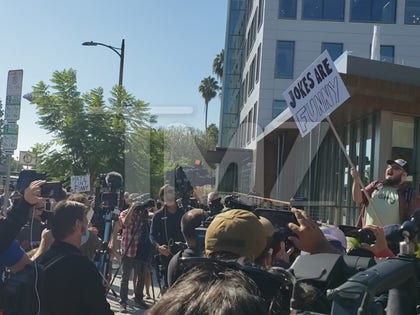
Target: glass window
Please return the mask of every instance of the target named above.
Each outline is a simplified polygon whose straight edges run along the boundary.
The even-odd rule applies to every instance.
[[[263,3],[264,1],[263,0],[259,0],[258,13],[258,28],[262,25],[263,19],[263,7],[264,3]]]
[[[282,112],[286,109],[287,105],[285,100],[273,100],[272,113],[272,118],[274,118],[276,117]]]
[[[275,77],[276,78],[293,78],[293,74],[294,52],[294,42],[290,41],[277,41],[276,54]]]
[[[302,19],[311,20],[321,20],[340,21],[344,21],[344,14],[345,0],[303,0],[302,7]]]
[[[406,0],[405,3],[405,24],[420,24],[420,0]]]
[[[296,0],[280,0],[279,3],[279,18],[285,18],[296,19]]]
[[[248,91],[248,95],[250,95],[254,88],[255,82],[255,70],[256,56],[254,56],[253,60],[250,67],[249,78]]]
[[[256,67],[255,76],[255,81],[257,82],[259,81],[260,71],[261,54],[261,44],[260,44],[257,51]]]
[[[381,45],[380,48],[380,60],[385,62],[394,63],[394,46],[388,45]]]
[[[254,105],[253,110],[253,124],[252,135],[252,139],[255,139],[256,132],[257,126],[257,106],[258,102],[257,101]]]
[[[321,44],[321,53],[325,50],[327,50],[331,57],[333,61],[335,60],[342,54],[343,50],[343,44],[341,43],[327,43],[325,42]]]
[[[351,0],[351,15],[350,20],[356,22],[372,22],[391,23],[395,23],[396,17],[396,0]]]

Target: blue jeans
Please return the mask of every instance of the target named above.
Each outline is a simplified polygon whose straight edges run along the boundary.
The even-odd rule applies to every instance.
[[[138,278],[137,286],[134,289],[135,297],[141,300],[143,299],[143,290],[144,286],[145,274],[147,270],[147,263],[141,261],[132,257],[123,257],[122,262],[122,277],[120,285],[120,303],[126,303],[128,298],[128,285],[133,269],[137,272]]]

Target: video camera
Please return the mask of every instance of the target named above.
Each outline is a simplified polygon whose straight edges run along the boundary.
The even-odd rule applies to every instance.
[[[93,209],[94,213],[91,221],[92,225],[98,228],[98,235],[105,240],[109,239],[109,235],[104,235],[105,224],[107,220],[110,222],[117,219],[119,213],[123,206],[124,196],[123,177],[118,172],[110,172],[105,174],[100,174],[98,178],[98,183],[95,189],[95,196]],[[110,234],[109,230],[106,234]]]
[[[247,199],[236,195],[229,195],[225,197],[223,201],[225,208],[232,209],[239,209],[251,211],[254,211],[257,207],[255,203],[253,203]]]
[[[155,207],[156,203],[154,199],[150,198],[145,199],[140,198],[137,200],[136,198],[134,201],[134,211],[138,213],[143,213],[147,212],[149,208]],[[140,197],[142,197],[141,195]]]
[[[352,237],[356,239],[360,244],[364,243],[369,244],[374,244],[376,240],[376,239],[372,231],[368,229],[360,229],[356,227],[345,225],[338,225],[339,229],[343,231],[343,232],[346,237]]]
[[[100,174],[98,180],[98,184],[95,189],[95,200],[94,211],[107,212],[105,211],[113,210],[117,207],[121,209],[124,200],[123,196],[124,192],[123,187],[123,179],[120,173],[115,172],[111,172],[106,174]]]

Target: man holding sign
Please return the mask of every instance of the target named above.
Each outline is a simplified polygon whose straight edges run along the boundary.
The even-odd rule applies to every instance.
[[[326,50],[307,68],[306,68],[294,82],[284,91],[283,96],[289,107],[302,137],[306,135],[324,119],[326,119],[337,140],[339,145],[347,160],[351,169],[356,169],[348,154],[329,116],[330,114],[350,97],[345,85],[330,56]],[[371,208],[371,212],[377,219],[378,225],[383,226],[380,216],[375,213],[379,211],[368,192],[363,189],[362,191]],[[354,177],[362,188],[363,183],[357,173],[354,173]]]
[[[376,211],[372,211],[372,205],[363,194],[359,183],[354,180],[352,191],[353,200],[358,203],[362,203],[362,208],[357,225],[359,228],[368,224],[382,226],[396,224],[400,224],[408,219],[415,209],[420,206],[420,201],[413,188],[407,185],[407,179],[409,168],[407,161],[400,159],[395,160],[387,160],[388,165],[385,172],[385,179],[382,181],[376,180],[365,187],[365,191],[369,194],[376,206]],[[352,167],[351,172],[352,177],[355,178],[359,173]]]

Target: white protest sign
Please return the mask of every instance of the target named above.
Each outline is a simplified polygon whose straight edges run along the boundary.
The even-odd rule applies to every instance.
[[[71,188],[72,192],[86,192],[90,191],[90,176],[88,173],[87,175],[73,176],[71,176]]]
[[[284,91],[283,96],[289,107],[302,136],[303,137],[307,134],[338,107],[350,97],[350,96],[332,60],[327,51],[324,51],[309,67],[305,69],[292,85]]]

